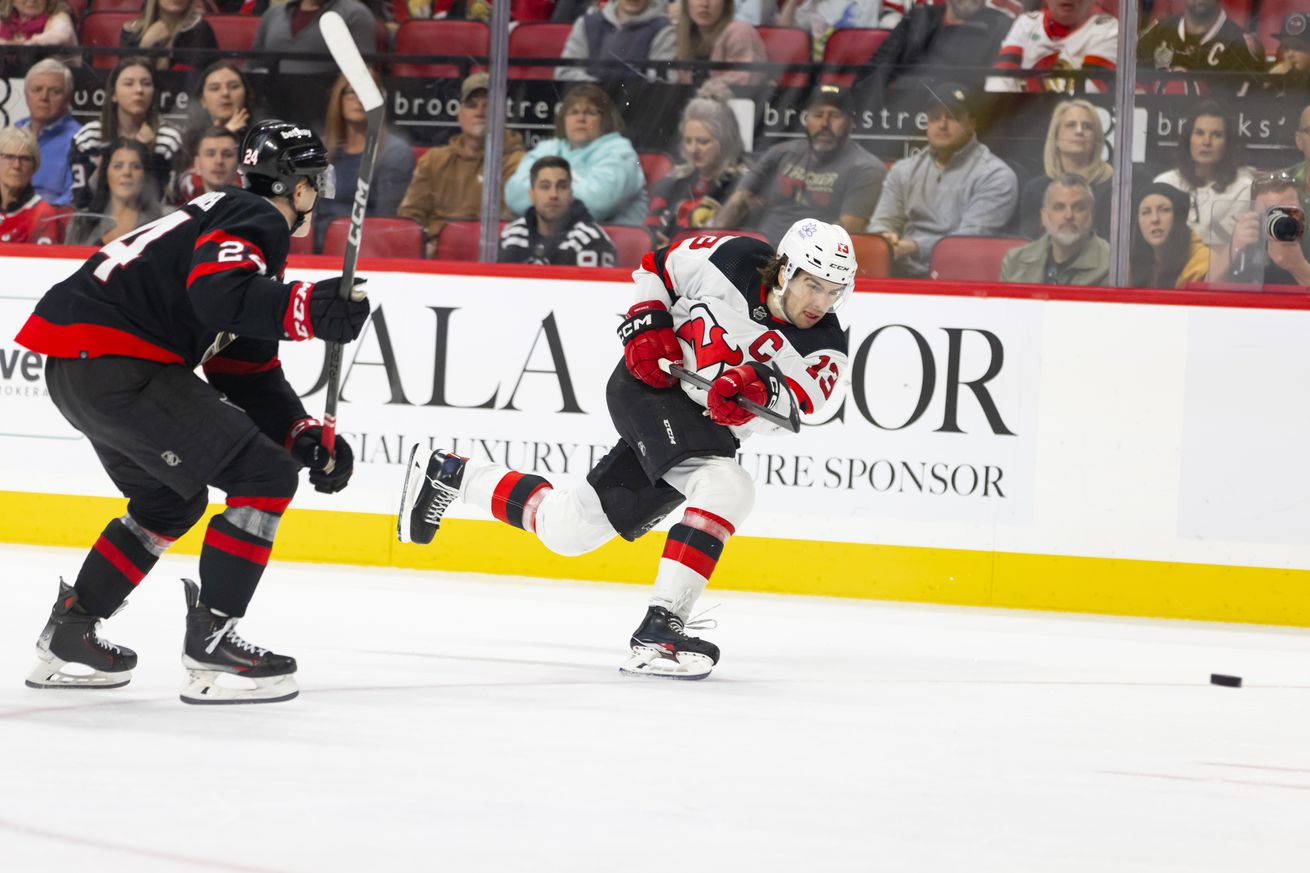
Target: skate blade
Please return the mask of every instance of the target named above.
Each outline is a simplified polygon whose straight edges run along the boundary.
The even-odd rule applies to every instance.
[[[421,460],[419,456],[422,451],[421,444],[417,443],[412,448],[404,483],[397,520],[396,530],[398,541],[402,543],[413,543],[410,527],[410,519],[419,494],[426,479],[427,452]]]
[[[700,680],[706,678],[715,666],[713,661],[706,656],[694,653],[679,652],[676,661],[658,650],[633,646],[633,657],[618,668],[622,675],[679,680]]]
[[[182,702],[193,705],[231,705],[273,703],[291,700],[298,696],[299,691],[293,674],[240,680],[254,683],[254,687],[239,687],[219,684],[220,677],[233,675],[218,671],[188,670],[188,681],[179,696]]]
[[[132,674],[130,670],[114,673],[99,671],[80,664],[74,665],[52,656],[48,659],[40,658],[25,680],[25,685],[30,688],[45,690],[54,689],[106,689],[119,688],[129,684]],[[68,672],[65,668],[70,666],[82,667],[90,671],[86,673]]]

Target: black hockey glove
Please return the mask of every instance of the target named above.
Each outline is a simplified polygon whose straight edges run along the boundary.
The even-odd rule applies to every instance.
[[[318,338],[329,342],[348,343],[358,337],[368,319],[371,305],[368,299],[358,287],[366,280],[357,276],[354,280],[354,289],[349,300],[342,300],[339,294],[341,277],[337,276],[312,284],[300,282],[292,285],[283,326],[287,338],[297,341]]]
[[[305,418],[296,422],[289,431],[286,442],[287,449],[297,461],[309,469],[309,481],[320,493],[336,493],[345,488],[353,472],[353,453],[347,441],[339,433],[335,440],[335,456],[330,455],[322,443],[323,427],[316,419]],[[334,461],[331,471],[326,471],[330,459]]]

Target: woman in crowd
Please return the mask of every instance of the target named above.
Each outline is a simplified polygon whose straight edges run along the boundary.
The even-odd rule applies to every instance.
[[[584,202],[594,219],[599,223],[642,225],[647,212],[644,179],[636,152],[630,141],[622,135],[622,120],[606,92],[592,82],[573,87],[565,96],[555,123],[556,138],[542,140],[524,157],[506,185],[505,200],[510,209],[521,216],[529,206],[530,167],[541,157],[552,155],[564,158],[571,167],[573,196]]]
[[[99,120],[90,121],[74,136],[69,161],[73,177],[72,203],[80,209],[85,208],[91,201],[99,182],[97,172],[108,144],[120,138],[134,139],[146,146],[149,157],[145,167],[147,173],[156,183],[156,191],[168,191],[173,162],[181,149],[182,139],[180,132],[171,126],[160,122],[155,100],[156,89],[149,61],[139,57],[124,58],[111,72],[106,85],[106,96]]]
[[[367,116],[361,102],[343,75],[338,78],[330,93],[323,138],[335,176],[335,197],[318,197],[314,221],[316,249],[320,249],[328,225],[333,219],[350,215],[366,138]],[[373,182],[370,187],[366,215],[395,216],[414,173],[415,161],[410,144],[393,131],[385,129],[380,132]],[[381,77],[374,70],[370,72],[379,89],[383,89]]]
[[[645,222],[657,245],[663,246],[682,233],[709,226],[718,210],[731,194],[748,168],[742,161],[744,148],[737,120],[726,101],[731,96],[727,86],[711,79],[685,107],[680,124],[681,146],[684,162],[652,186],[649,213]]]
[[[184,158],[178,162],[187,169],[178,173],[171,198],[174,203],[184,203],[204,188],[194,165],[196,148],[202,135],[215,127],[223,127],[233,132],[239,143],[254,120],[251,109],[254,102],[254,93],[242,71],[231,60],[221,60],[208,65],[200,75],[189,111],[184,140]]]
[[[97,191],[88,209],[74,220],[68,241],[73,244],[101,246],[161,216],[162,210],[155,183],[146,170],[151,158],[148,148],[136,139],[120,138],[114,142],[105,159],[104,182]]]
[[[78,43],[71,11],[64,0],[0,0],[0,45],[27,46],[75,47]],[[41,57],[57,56],[57,52],[26,53],[5,52],[1,65],[8,76],[21,76]],[[71,57],[60,58],[71,63],[75,62]]]
[[[63,217],[68,211],[45,202],[35,191],[31,180],[40,166],[40,151],[35,137],[25,129],[7,127],[0,131],[0,242],[31,243],[60,243],[65,235]]]
[[[1185,218],[1190,205],[1188,195],[1172,186],[1158,182],[1145,186],[1136,193],[1134,206],[1135,226],[1130,251],[1131,286],[1142,288],[1182,288],[1191,282],[1202,282],[1206,280],[1210,264],[1210,249],[1188,225]]]
[[[1177,168],[1158,175],[1154,181],[1171,185],[1188,195],[1190,203],[1186,219],[1189,226],[1216,252],[1225,251],[1238,218],[1249,209],[1252,169],[1238,165],[1241,150],[1236,127],[1227,111],[1214,100],[1203,100],[1192,110],[1181,130],[1177,151]]]
[[[120,47],[136,49],[166,49],[167,53],[154,58],[153,65],[156,70],[190,71],[203,67],[207,60],[206,56],[189,50],[198,49],[217,49],[217,40],[211,27],[204,19],[194,0],[147,0],[139,17],[124,24],[119,39]]]
[[[1105,160],[1105,133],[1100,118],[1092,104],[1084,100],[1076,99],[1060,102],[1053,112],[1045,141],[1044,154],[1044,174],[1028,181],[1023,187],[1019,211],[1020,233],[1033,240],[1043,235],[1040,214],[1046,190],[1051,180],[1066,172],[1078,174],[1087,180],[1095,199],[1094,227],[1103,239],[1110,239],[1113,166]]]
[[[677,44],[677,59],[685,61],[701,61],[747,63],[763,62],[767,60],[764,43],[753,26],[745,21],[734,19],[734,0],[683,0],[684,6],[676,22]],[[764,73],[756,71],[712,70],[707,75],[733,85],[753,85],[764,81]],[[691,83],[696,76],[692,70],[681,70],[678,77],[685,84]]]

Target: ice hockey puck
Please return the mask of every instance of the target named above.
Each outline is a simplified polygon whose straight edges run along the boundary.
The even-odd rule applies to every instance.
[[[1215,685],[1238,688],[1242,686],[1242,678],[1237,676],[1218,674],[1211,674],[1210,679],[1210,683]]]

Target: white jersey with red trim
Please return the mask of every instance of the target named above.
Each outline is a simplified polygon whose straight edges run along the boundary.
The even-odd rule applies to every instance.
[[[638,302],[656,299],[669,307],[684,358],[683,365],[712,380],[725,370],[751,360],[778,365],[804,417],[815,414],[833,397],[845,376],[848,364],[848,339],[835,314],[829,313],[811,328],[803,329],[771,315],[760,271],[776,253],[767,243],[748,237],[710,236],[691,238],[647,254],[634,274]],[[780,428],[756,418],[744,426],[732,428],[739,438],[753,432],[777,432]],[[700,405],[705,406],[706,392],[683,382],[682,389]],[[772,405],[782,415],[789,413],[789,398],[779,396]]]
[[[1000,70],[1045,70],[1116,69],[1119,22],[1112,16],[1101,13],[1092,14],[1081,24],[1070,30],[1052,20],[1047,10],[1027,13],[1016,18],[1000,49],[994,68]],[[1068,80],[1057,77],[1024,79],[995,76],[987,78],[987,91],[1002,92],[1082,91]],[[1103,83],[1089,82],[1088,89],[1104,91]]]

